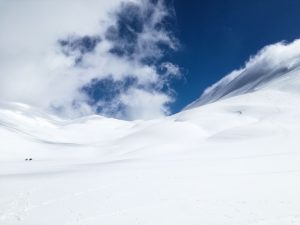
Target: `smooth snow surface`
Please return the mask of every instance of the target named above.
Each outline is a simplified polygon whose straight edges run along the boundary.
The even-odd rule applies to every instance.
[[[67,121],[46,114],[26,105],[11,103],[1,104],[0,109],[0,225],[7,225],[246,225],[291,225],[300,224],[300,97],[298,91],[300,77],[294,71],[287,76],[280,76],[258,91],[245,92],[240,95],[191,109],[163,119],[147,121],[123,121],[96,116]],[[31,157],[33,161],[24,161]]]

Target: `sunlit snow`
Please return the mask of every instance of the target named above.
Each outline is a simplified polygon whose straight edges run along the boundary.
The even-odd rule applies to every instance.
[[[210,104],[192,107],[177,114],[161,119],[145,121],[125,121],[97,116],[82,118],[73,121],[60,119],[29,106],[16,103],[2,103],[0,109],[0,137],[1,141],[0,168],[0,224],[7,225],[100,225],[178,225],[226,225],[242,224],[253,225],[291,225],[300,223],[300,138],[300,98],[295,86],[300,79],[300,72],[294,71],[293,73],[264,83],[263,88],[241,93]],[[24,160],[32,157],[32,161]]]

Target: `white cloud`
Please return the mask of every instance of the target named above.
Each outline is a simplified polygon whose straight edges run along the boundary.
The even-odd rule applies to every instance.
[[[140,118],[151,118],[168,113],[167,103],[172,99],[169,94],[161,92],[162,83],[168,82],[159,71],[161,63],[146,63],[145,60],[151,60],[157,62],[164,54],[164,50],[156,44],[161,43],[172,49],[176,49],[178,44],[169,32],[162,28],[158,29],[157,26],[169,13],[160,0],[156,6],[145,0],[128,1],[114,0],[63,0],[43,1],[29,0],[25,1],[11,0],[1,0],[0,8],[0,101],[11,101],[22,102],[46,109],[55,109],[62,114],[70,116],[76,116],[95,113],[97,104],[90,105],[90,97],[81,89],[95,79],[99,80],[110,77],[115,81],[122,81],[130,75],[137,81],[108,104],[121,104],[125,106],[126,115],[131,119]],[[136,41],[133,45],[132,55],[112,54],[111,50],[118,42],[121,46],[116,47],[126,49],[128,42],[120,40],[112,40],[106,37],[108,28],[117,28],[118,24],[118,13],[122,13],[122,8],[135,5],[142,16],[139,18],[143,24],[143,32],[136,32]],[[58,40],[65,40],[69,37],[82,37],[86,35],[90,37],[99,36],[101,40],[89,54],[82,54],[78,49],[64,54],[58,44]],[[169,73],[180,76],[176,65],[169,63],[165,66]],[[152,111],[142,98],[143,97],[153,102]],[[73,63],[80,57],[80,66]],[[118,114],[118,111],[108,111],[113,114]],[[144,17],[150,12],[152,13],[150,17]]]
[[[172,102],[173,99],[169,96],[163,93],[158,93],[158,92],[154,94],[140,89],[134,89],[132,90],[131,90],[127,93],[121,96],[121,101],[127,106],[126,109],[125,113],[129,116],[129,119],[133,119],[137,118],[144,119],[149,119],[161,117],[161,116],[169,113],[168,109],[165,104]]]

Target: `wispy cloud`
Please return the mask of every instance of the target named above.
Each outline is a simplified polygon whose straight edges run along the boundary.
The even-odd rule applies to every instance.
[[[162,1],[150,1],[146,0],[126,1],[113,0],[109,1],[80,0],[66,1],[3,1],[0,12],[0,29],[2,34],[0,38],[0,100],[21,102],[57,112],[62,115],[74,117],[94,113],[100,113],[105,115],[130,119],[147,119],[164,115],[169,113],[168,104],[173,101],[172,92],[169,86],[169,80],[180,77],[180,70],[178,66],[164,60],[165,52],[177,50],[178,42],[166,25],[172,17],[172,9],[167,8]]]

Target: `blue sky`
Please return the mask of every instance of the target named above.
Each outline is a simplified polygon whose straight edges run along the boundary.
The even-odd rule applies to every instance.
[[[178,112],[187,105],[198,98],[205,89],[232,71],[241,68],[247,60],[265,46],[282,41],[291,41],[300,37],[300,1],[296,0],[166,0],[62,0],[58,1],[14,0],[0,0],[0,101],[21,102],[61,116],[71,118],[95,114],[124,119],[152,119]]]
[[[233,70],[240,68],[249,57],[256,54],[258,50],[267,45],[282,41],[291,41],[300,37],[300,18],[299,14],[300,6],[300,1],[294,0],[204,0],[199,1],[195,0],[175,0],[174,4],[176,12],[176,33],[182,45],[181,50],[172,56],[172,61],[184,68],[185,72],[185,80],[176,81],[174,87],[177,93],[177,100],[172,106],[173,112],[176,112],[189,103],[199,97],[203,90]]]

